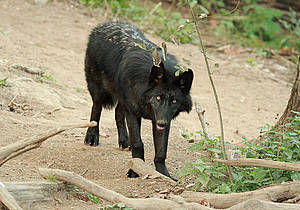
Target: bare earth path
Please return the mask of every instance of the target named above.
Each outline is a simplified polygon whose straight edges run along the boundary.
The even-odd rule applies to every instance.
[[[38,5],[28,0],[0,0],[0,80],[7,76],[11,87],[0,88],[0,146],[41,133],[47,129],[61,125],[84,122],[89,120],[91,100],[87,92],[83,70],[83,63],[86,44],[88,35],[91,29],[99,23],[105,21],[101,14],[90,16],[87,8],[68,3],[56,2],[51,2],[45,5]],[[79,129],[59,135],[45,142],[40,148],[22,155],[4,164],[0,169],[0,181],[10,181],[41,180],[36,168],[43,167],[57,168],[73,171],[80,174],[84,173],[84,177],[127,196],[144,197],[151,197],[166,189],[173,191],[178,188],[156,181],[147,181],[139,179],[128,179],[125,175],[128,169],[127,164],[132,154],[127,151],[119,151],[117,143],[117,132],[114,121],[114,111],[104,110],[101,121],[101,130],[109,137],[101,139],[100,147],[90,147],[83,144],[85,130]],[[220,64],[219,72],[214,72],[214,77],[223,110],[226,140],[233,143],[238,143],[242,141],[242,136],[252,139],[259,135],[259,127],[267,123],[274,124],[276,115],[282,113],[286,105],[289,95],[291,86],[288,79],[291,74],[290,70],[279,61],[261,58],[246,51],[235,54],[219,52],[210,47],[209,52],[212,66],[216,63]],[[195,79],[192,89],[192,95],[200,98],[203,107],[206,111],[206,117],[210,125],[210,133],[219,134],[219,125],[215,102],[201,55],[197,46],[187,45],[175,46],[168,44],[169,51],[178,57],[181,62],[183,58],[191,60],[195,75]],[[180,130],[196,131],[201,129],[197,115],[194,110],[189,114],[184,114],[178,117],[173,123],[170,136],[167,164],[169,171],[173,174],[189,160],[195,160],[199,154],[188,150],[189,142],[180,136]],[[27,206],[28,209],[85,209],[97,209],[100,205],[83,201],[65,192],[53,196],[53,201],[39,206]],[[153,166],[152,162],[154,155],[150,122],[143,121],[142,135],[145,145],[146,161]],[[44,70],[48,78],[26,73],[15,65]],[[15,107],[15,112],[9,111],[8,104],[15,97],[14,102],[22,107]],[[245,60],[250,57],[255,59],[256,64],[251,64]],[[159,40],[148,35],[149,39],[159,44]]]

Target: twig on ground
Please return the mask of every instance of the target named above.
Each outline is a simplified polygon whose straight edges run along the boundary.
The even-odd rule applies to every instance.
[[[85,169],[83,173],[80,175],[83,176],[88,172],[88,169]]]
[[[280,169],[291,171],[296,171],[300,172],[300,163],[295,163],[281,162],[277,161],[260,159],[246,158],[241,158],[243,159],[239,159],[225,160],[216,159],[213,161],[217,162],[232,166],[253,166],[269,168]]]
[[[204,116],[205,110],[202,109],[199,98],[198,97],[194,97],[194,102],[197,114],[201,124],[205,138],[208,139],[210,138],[210,136],[208,128],[207,123]]]
[[[45,74],[45,71],[39,69],[35,69],[27,67],[22,65],[17,64],[13,64],[15,65],[12,65],[12,69],[13,68],[17,70],[20,70],[30,74],[38,75],[43,76],[41,75]]]
[[[73,125],[65,126],[48,131],[46,134],[42,134],[34,137],[28,140],[21,140],[17,142],[8,145],[4,147],[0,148],[0,167],[7,161],[13,158],[14,157],[19,155],[25,152],[39,147],[43,141],[47,140],[47,139],[67,130],[78,128],[93,127],[97,125],[97,123],[95,122],[91,122],[89,123],[81,124],[77,125]]]

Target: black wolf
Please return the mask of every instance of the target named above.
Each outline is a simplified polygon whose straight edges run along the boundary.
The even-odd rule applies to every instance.
[[[153,127],[152,126],[155,149],[155,156],[154,161],[157,171],[167,176],[171,177],[165,165],[165,161],[167,152],[168,138],[171,120],[177,116],[181,111],[189,112],[192,107],[192,102],[189,94],[193,78],[193,72],[189,69],[186,71],[178,71],[178,63],[173,55],[167,54],[166,59],[154,66],[152,54],[155,47],[161,58],[163,57],[162,49],[157,46],[148,40],[139,29],[129,23],[119,22],[108,22],[94,28],[89,37],[85,60],[85,73],[88,89],[92,97],[93,103],[90,120],[99,122],[102,108],[113,108],[116,104],[115,113],[115,119],[118,131],[118,142],[120,147],[125,148],[130,146],[133,158],[140,158],[144,161],[144,149],[142,140],[140,135],[141,123],[141,118],[151,119]],[[99,142],[99,126],[88,128],[85,139],[85,143],[93,146],[97,146]],[[127,128],[129,132],[129,139],[128,137]]]

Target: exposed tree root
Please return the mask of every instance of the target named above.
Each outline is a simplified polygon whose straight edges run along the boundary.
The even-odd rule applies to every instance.
[[[122,195],[116,192],[107,189],[94,183],[75,173],[57,169],[52,169],[40,168],[39,171],[42,177],[46,178],[48,175],[55,176],[57,180],[60,180],[75,185],[88,192],[93,194],[102,199],[115,203],[124,203],[128,207],[136,209],[144,209],[146,210],[151,209],[155,209],[159,210],[164,209],[186,209],[203,210],[207,210],[211,208],[209,208],[197,203],[187,203],[182,199],[178,198],[178,195],[174,200],[170,200],[155,198],[151,198],[141,199],[129,198]]]
[[[184,192],[180,195],[188,202],[197,202],[206,201],[216,208],[228,208],[245,201],[251,199],[256,199],[265,201],[280,202],[290,199],[294,198],[300,194],[300,181],[294,181],[296,182],[284,183],[280,184],[260,189],[252,191],[239,193],[222,194],[218,194],[199,192]],[[296,207],[300,209],[299,205]]]

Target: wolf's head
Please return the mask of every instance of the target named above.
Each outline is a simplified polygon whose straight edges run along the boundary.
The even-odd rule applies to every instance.
[[[151,119],[156,122],[156,126],[158,130],[163,130],[170,122],[174,118],[182,111],[189,112],[192,107],[192,103],[191,98],[189,93],[190,91],[194,75],[191,69],[180,73],[178,76],[170,75],[170,72],[165,69],[163,62],[153,64],[149,78],[149,84],[152,88],[147,94],[151,107],[154,119]],[[174,74],[173,71],[171,71]]]

